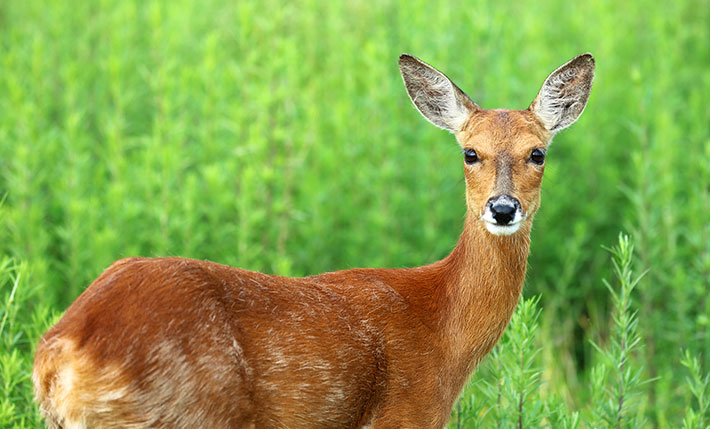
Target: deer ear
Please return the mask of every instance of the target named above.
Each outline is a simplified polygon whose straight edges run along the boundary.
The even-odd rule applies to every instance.
[[[563,129],[574,123],[584,110],[592,87],[595,65],[595,61],[591,54],[587,53],[576,57],[550,74],[543,84],[541,89],[537,96],[528,109],[535,113],[547,130],[554,133]]]
[[[407,54],[402,54],[399,59],[399,68],[408,94],[415,106],[424,117],[435,125],[454,133],[460,130],[472,112],[480,109],[472,100],[441,72],[417,58]]]

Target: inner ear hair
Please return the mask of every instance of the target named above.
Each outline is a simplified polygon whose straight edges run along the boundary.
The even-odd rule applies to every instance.
[[[576,57],[550,74],[543,84],[539,93],[529,108],[538,118],[548,131],[555,133],[569,126],[576,121],[583,111],[589,97],[594,76],[595,62],[592,54],[586,53]]]
[[[445,75],[433,67],[413,56],[406,54],[401,54],[399,61],[399,67],[408,95],[420,113],[429,121],[439,127],[454,133],[460,130],[463,125],[468,119],[471,113],[480,108]]]

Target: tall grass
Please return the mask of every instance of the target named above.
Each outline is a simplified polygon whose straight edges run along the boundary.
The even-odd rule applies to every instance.
[[[9,292],[0,295],[0,427],[38,427],[40,423],[37,407],[32,403],[31,375],[32,351],[39,335],[43,333],[56,318],[50,316],[47,304],[38,304],[31,310],[33,301],[37,301],[39,296],[38,289],[30,287],[28,282],[29,268],[27,263],[19,263],[6,256],[0,259],[0,290]]]
[[[601,363],[592,369],[591,380],[594,387],[593,401],[595,405],[589,427],[597,427],[601,423],[607,427],[641,427],[646,423],[638,405],[645,384],[656,380],[644,380],[641,366],[636,362],[635,355],[644,344],[638,330],[639,321],[636,310],[632,305],[632,292],[644,275],[634,277],[632,269],[633,246],[630,242],[628,236],[620,235],[618,245],[610,250],[615,274],[619,283],[618,291],[605,279],[604,283],[610,293],[613,308],[612,317],[613,324],[607,348],[594,344],[595,348],[603,358]]]
[[[597,59],[597,75],[588,107],[578,123],[557,137],[550,148],[541,209],[536,216],[525,295],[539,297],[534,347],[539,383],[529,392],[511,378],[498,382],[506,370],[480,369],[479,388],[499,386],[504,405],[524,392],[524,402],[541,400],[528,422],[557,422],[571,428],[592,418],[584,409],[596,398],[594,369],[607,364],[592,343],[606,350],[613,333],[613,304],[599,279],[610,277],[610,264],[601,246],[613,242],[621,229],[634,238],[636,266],[650,271],[635,286],[636,330],[646,345],[632,355],[643,381],[635,408],[651,428],[708,422],[706,395],[697,396],[710,369],[710,116],[705,102],[710,88],[710,1],[669,2],[537,2],[523,6],[491,1],[282,2],[277,0],[230,2],[101,0],[94,2],[11,0],[0,2],[0,197],[0,289],[1,425],[37,426],[28,380],[32,354],[40,334],[106,266],[119,257],[180,255],[286,275],[304,275],[357,266],[416,266],[441,258],[455,245],[464,212],[460,151],[451,136],[427,124],[412,108],[395,67],[398,54],[408,51],[441,68],[482,107],[526,108],[549,72],[573,56],[589,50]],[[489,397],[479,395],[460,404],[478,417],[493,418]],[[681,350],[687,350],[689,371],[681,371]],[[502,347],[497,358],[510,358]]]
[[[685,349],[681,362],[689,371],[687,378],[687,385],[693,397],[696,406],[688,406],[685,418],[683,420],[683,428],[706,428],[708,420],[710,417],[710,401],[707,399],[710,394],[710,374],[706,373],[702,374],[700,363],[698,358],[693,356]]]

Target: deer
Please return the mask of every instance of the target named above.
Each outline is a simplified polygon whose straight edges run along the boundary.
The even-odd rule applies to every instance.
[[[388,269],[358,268],[299,278],[265,274],[206,261],[182,258],[126,258],[113,263],[70,305],[60,320],[43,335],[37,347],[32,377],[36,399],[49,428],[133,428],[156,427],[195,428],[444,428],[457,398],[474,369],[500,339],[519,300],[525,279],[533,218],[538,209],[547,148],[556,133],[574,123],[585,109],[593,81],[595,61],[589,53],[577,56],[550,74],[530,106],[524,110],[482,109],[443,73],[414,56],[402,53],[398,63],[407,93],[418,111],[433,124],[452,133],[462,148],[466,207],[463,230],[455,247],[444,259],[421,267]]]

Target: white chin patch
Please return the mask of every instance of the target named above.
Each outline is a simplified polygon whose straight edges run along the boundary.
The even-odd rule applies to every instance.
[[[511,235],[519,230],[521,222],[519,222],[503,226],[484,221],[485,227],[491,234],[495,235],[504,236]]]

